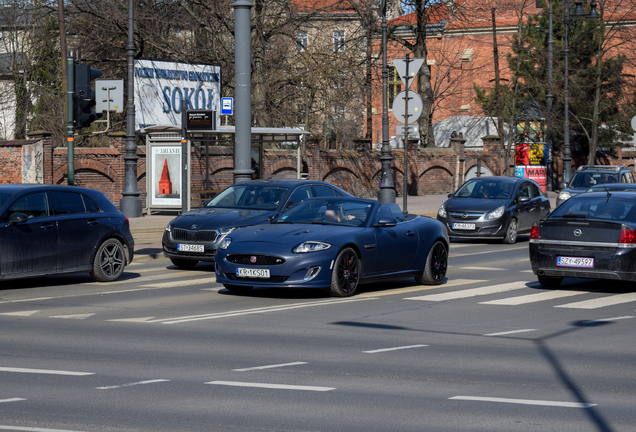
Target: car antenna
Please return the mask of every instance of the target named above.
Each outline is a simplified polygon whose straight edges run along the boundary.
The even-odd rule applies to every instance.
[[[611,195],[610,191],[608,190],[605,184],[603,184],[603,188],[604,188],[607,194],[606,201],[605,207],[606,205],[607,207],[607,204]]]

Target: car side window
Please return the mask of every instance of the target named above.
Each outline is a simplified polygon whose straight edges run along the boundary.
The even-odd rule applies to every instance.
[[[536,198],[542,196],[542,193],[540,189],[534,184],[530,184],[530,188],[531,198]]]
[[[625,183],[634,183],[634,181],[633,176],[631,172],[626,172],[628,173],[623,173],[622,178],[622,182]]]
[[[91,199],[85,195],[82,195],[82,196],[86,210],[86,212],[91,213],[101,213],[102,211],[100,207]]]
[[[53,202],[54,214],[58,215],[77,214],[85,213],[86,209],[81,194],[70,192],[52,192]]]
[[[520,185],[517,195],[518,198],[525,197],[530,197],[529,183],[525,182]]]
[[[6,222],[11,214],[17,212],[25,214],[29,219],[31,218],[46,217],[50,215],[47,197],[45,192],[41,192],[28,195],[20,198],[11,206],[5,215],[3,222]]]
[[[335,191],[335,190],[330,187],[322,185],[313,185],[314,196],[317,197],[327,197],[336,196]]]
[[[310,186],[301,186],[294,190],[292,193],[285,206],[285,210],[297,204],[303,200],[311,197]]]

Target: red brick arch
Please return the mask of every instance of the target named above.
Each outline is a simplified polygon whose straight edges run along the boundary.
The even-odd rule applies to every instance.
[[[91,159],[76,159],[74,162],[74,171],[94,171],[108,178],[111,182],[115,182],[117,178],[117,173],[109,166],[101,162]],[[65,163],[57,168],[53,176],[54,184],[60,184],[68,172],[68,163]],[[145,174],[145,167],[143,167],[143,171]],[[139,166],[138,169],[138,179],[139,177]]]

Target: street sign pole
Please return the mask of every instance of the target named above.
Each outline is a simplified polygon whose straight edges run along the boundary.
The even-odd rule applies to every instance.
[[[409,98],[408,91],[410,86],[409,77],[409,62],[410,64],[409,54],[406,54],[406,68],[405,72],[406,86],[407,93],[405,99],[405,128],[403,144],[404,154],[404,159],[403,192],[403,208],[402,210],[404,214],[408,214],[407,207],[407,199],[408,191],[407,193],[408,179],[408,135],[409,119],[408,102]]]

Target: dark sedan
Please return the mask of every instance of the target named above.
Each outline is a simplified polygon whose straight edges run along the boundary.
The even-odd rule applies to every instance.
[[[217,253],[216,277],[228,290],[240,292],[256,287],[313,288],[324,289],[328,295],[342,297],[354,295],[359,285],[363,283],[414,277],[418,283],[434,285],[442,283],[446,276],[449,241],[444,225],[431,218],[410,214],[404,215],[397,204],[383,204],[367,198],[310,198],[275,219],[271,223],[238,229],[223,240]]]
[[[479,177],[467,181],[439,208],[437,218],[446,225],[451,238],[487,239],[491,238],[500,239],[505,243],[515,243],[519,233],[529,232],[535,222],[547,216],[550,211],[550,201],[544,197],[538,184],[532,180],[513,177]]]
[[[130,230],[128,218],[119,211],[101,192],[81,187],[49,185],[0,185],[0,279],[10,279],[76,272],[88,272],[98,281],[112,281],[118,279],[123,272],[126,265],[132,263],[134,251],[134,241]]]
[[[164,253],[178,268],[193,268],[199,261],[214,262],[214,256],[222,239],[238,227],[248,226],[267,222],[269,218],[274,218],[305,199],[313,197],[343,197],[352,195],[337,187],[325,182],[301,180],[257,180],[233,185],[224,190],[204,207],[184,213],[170,222],[167,226],[162,239]]]
[[[529,251],[533,272],[544,287],[557,287],[564,277],[609,279],[636,281],[636,195],[632,192],[589,192],[574,196],[557,207],[552,214],[532,228]]]

